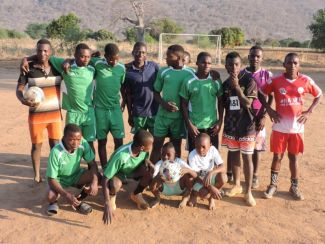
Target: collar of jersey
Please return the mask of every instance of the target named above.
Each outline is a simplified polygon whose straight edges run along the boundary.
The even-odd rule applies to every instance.
[[[188,68],[186,65],[183,65],[182,69],[175,69],[171,66],[169,66],[169,68],[175,71],[181,71]]]
[[[144,69],[139,69],[134,66],[133,61],[132,64],[132,69],[135,70],[140,71]],[[146,60],[145,59],[144,66],[144,67],[147,66],[148,61]]]
[[[195,78],[198,80],[205,80],[212,79],[213,80],[210,74],[210,72],[208,76],[208,77],[203,79],[199,79],[195,73],[194,74]]]
[[[298,72],[297,78],[292,80],[290,79],[288,79],[286,78],[284,73],[283,72],[283,76],[287,82],[288,81],[290,83],[294,83],[299,77],[300,79],[301,74]]]
[[[73,153],[70,153],[65,147],[62,141],[62,139],[59,144],[60,144],[60,145],[64,150],[67,154],[71,155],[75,154],[76,150],[75,149]],[[79,147],[80,147],[80,146],[79,145]]]
[[[75,59],[73,63],[71,66],[72,69],[72,67],[77,68],[86,68],[90,65],[84,66],[79,66],[77,65]]]
[[[252,72],[247,69],[247,66],[244,70],[245,72],[254,74],[261,71],[262,69],[262,67],[260,67],[257,71],[253,72]]]

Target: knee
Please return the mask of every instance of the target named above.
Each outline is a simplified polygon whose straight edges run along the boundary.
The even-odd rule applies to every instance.
[[[30,150],[34,151],[41,150],[42,144],[43,143],[39,143],[35,144],[32,144],[32,149]]]
[[[273,159],[275,161],[279,161],[280,162],[283,158],[283,154],[274,154]]]
[[[227,174],[222,172],[223,173],[219,173],[217,176],[217,183],[219,186],[220,187],[227,183],[228,179]]]
[[[46,200],[50,203],[52,203],[58,199],[59,194],[56,192],[50,189],[49,189],[46,194]]]
[[[110,189],[112,194],[116,194],[122,186],[122,181],[119,179],[115,177],[110,181],[109,185],[110,183]]]

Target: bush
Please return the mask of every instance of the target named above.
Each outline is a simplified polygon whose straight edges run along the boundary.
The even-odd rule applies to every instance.
[[[64,39],[65,35],[69,35],[68,31],[73,30],[80,30],[79,23],[80,25],[80,20],[75,14],[71,13],[67,14],[69,15],[63,15],[57,19],[52,21],[47,27],[46,29],[47,35],[49,38],[60,39]]]
[[[32,23],[28,24],[25,30],[25,34],[26,33],[33,39],[38,39],[45,38],[47,36],[46,29],[48,25],[47,23]]]
[[[8,35],[8,30],[6,29],[0,29],[0,39],[4,39],[9,38]]]
[[[131,43],[135,43],[137,40],[137,36],[136,31],[134,27],[129,27],[128,29],[127,27],[123,33],[127,41],[129,41]]]
[[[116,39],[115,35],[107,30],[103,29],[99,30],[88,35],[88,39],[89,38],[99,41],[104,40],[116,40]]]
[[[10,38],[15,38],[19,39],[26,38],[27,36],[27,34],[22,32],[19,32],[15,30],[7,30],[8,36]]]
[[[163,18],[163,19],[156,20],[149,23],[149,27],[150,29],[149,33],[154,39],[158,41],[161,33],[171,33],[178,34],[182,32],[183,32],[183,28],[177,24],[177,23],[172,20],[167,18]],[[176,37],[171,36],[167,36],[165,40],[167,43],[174,39]]]
[[[308,27],[312,34],[312,45],[317,48],[324,49],[325,49],[325,7],[324,9],[320,9],[315,13],[313,17],[313,21]]]
[[[208,34],[221,35],[221,43],[222,47],[226,47],[228,46],[232,47],[241,45],[243,44],[245,40],[245,36],[243,31],[238,27],[224,27],[220,29],[211,30]]]
[[[264,40],[263,45],[268,46],[274,47],[278,47],[280,46],[280,42],[278,40],[270,38],[268,38]]]
[[[302,47],[302,44],[298,41],[294,41],[290,43],[289,43],[288,47],[297,47],[298,48]]]

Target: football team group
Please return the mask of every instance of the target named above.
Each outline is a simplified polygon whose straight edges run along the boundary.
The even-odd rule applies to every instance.
[[[299,176],[298,155],[304,151],[304,125],[321,99],[322,91],[311,78],[300,73],[300,59],[296,53],[288,53],[283,60],[284,73],[276,76],[262,67],[263,49],[259,46],[252,46],[248,54],[248,67],[242,68],[242,59],[236,51],[226,54],[225,67],[229,77],[221,82],[220,75],[212,66],[212,56],[207,52],[198,53],[195,69],[190,67],[190,56],[181,45],[169,45],[166,54],[167,67],[159,67],[157,63],[147,60],[147,45],[142,42],[135,43],[132,52],[133,61],[124,65],[119,60],[119,47],[111,42],[105,46],[104,55],[93,51],[83,42],[76,46],[73,60],[53,56],[51,44],[48,40],[42,39],[37,42],[35,55],[23,58],[16,93],[18,100],[29,108],[28,122],[32,145],[31,156],[36,182],[42,182],[40,163],[43,133],[46,129],[51,150],[48,160],[46,174],[47,186],[46,197],[49,204],[47,210],[48,215],[56,215],[59,209],[58,200],[61,195],[78,212],[89,215],[93,208],[83,200],[89,195],[94,196],[98,194],[98,184],[102,187],[104,198],[103,223],[110,223],[114,215],[117,192],[131,179],[138,182],[130,197],[140,210],[159,206],[161,195],[169,196],[174,195],[182,196],[179,207],[196,206],[197,198],[208,199],[208,209],[215,210],[217,200],[243,193],[247,206],[257,205],[251,190],[259,187],[258,169],[261,159],[261,152],[266,151],[266,137],[265,122],[268,115],[273,123],[270,139],[270,150],[273,154],[270,176],[270,183],[264,193],[264,198],[271,199],[277,190],[279,173],[284,153],[288,152],[291,185],[289,192],[296,201],[305,199],[298,184]],[[44,99],[39,103],[24,97],[26,89],[37,86],[44,92]],[[123,110],[127,108],[128,122],[132,129],[133,141],[123,144],[124,133]],[[115,151],[108,158],[106,146],[109,132],[113,138]],[[168,172],[168,164],[179,166],[179,177],[174,181]],[[226,164],[219,154],[219,133],[222,145],[228,149]],[[188,157],[184,162],[181,158],[182,139],[186,139],[186,148],[189,152]],[[304,97],[308,92],[314,97],[308,109],[303,110]],[[149,204],[142,195],[145,190],[151,191],[154,197]],[[62,132],[62,117],[61,108],[67,111],[64,130]],[[68,187],[80,188],[80,194],[76,195],[69,191]],[[241,187],[241,160],[243,167],[245,185]],[[222,189],[227,182],[233,185],[227,192]],[[97,150],[102,171],[94,159]],[[88,164],[88,169],[80,166],[82,159]],[[94,144],[95,139],[98,147],[95,151]]]

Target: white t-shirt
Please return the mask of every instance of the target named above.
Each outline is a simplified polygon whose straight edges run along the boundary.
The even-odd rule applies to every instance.
[[[209,150],[206,155],[206,156],[203,157],[199,155],[195,148],[189,155],[189,166],[195,171],[201,175],[199,176],[204,176],[216,166],[223,164],[223,161],[217,149],[213,146],[211,146]]]
[[[175,158],[174,162],[177,164],[178,164],[182,167],[185,167],[190,168],[190,167],[186,162],[179,158]],[[158,161],[155,165],[155,168],[153,177],[157,176],[159,172],[161,165],[163,161],[162,160]]]

